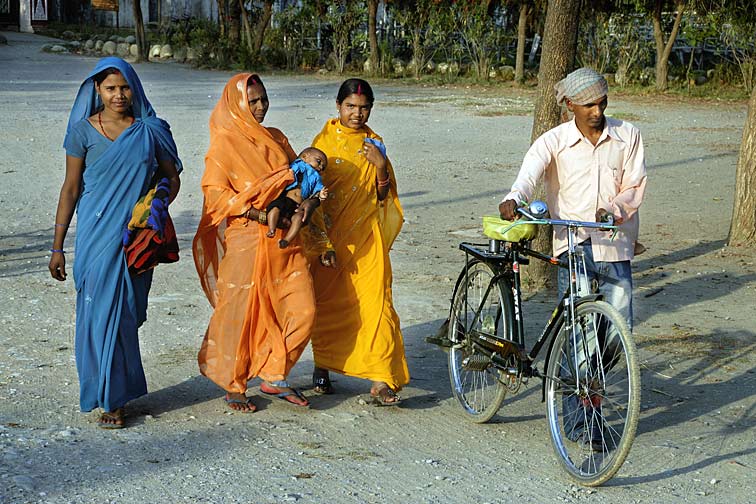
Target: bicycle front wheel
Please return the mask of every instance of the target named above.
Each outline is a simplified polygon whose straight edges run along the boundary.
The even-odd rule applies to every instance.
[[[597,486],[609,480],[619,469],[626,459],[634,439],[639,415],[640,395],[640,378],[635,349],[627,324],[615,308],[603,301],[593,301],[580,304],[575,308],[575,328],[562,326],[558,331],[548,357],[546,381],[547,414],[553,447],[562,465],[573,480],[584,486]]]
[[[491,362],[489,354],[479,351],[473,344],[474,338],[473,333],[477,332],[511,340],[514,319],[512,294],[504,280],[491,281],[496,274],[489,264],[473,260],[461,274],[454,293],[449,328],[449,338],[452,343],[448,356],[450,381],[454,397],[458,400],[467,416],[475,423],[486,423],[496,414],[505,398],[507,389],[503,383],[501,373]]]

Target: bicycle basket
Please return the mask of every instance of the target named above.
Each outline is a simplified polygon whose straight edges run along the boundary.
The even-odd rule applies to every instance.
[[[532,239],[536,236],[538,227],[536,224],[528,223],[524,223],[515,225],[510,221],[503,220],[496,216],[489,215],[483,217],[483,232],[489,238],[511,242],[515,242],[528,241]]]

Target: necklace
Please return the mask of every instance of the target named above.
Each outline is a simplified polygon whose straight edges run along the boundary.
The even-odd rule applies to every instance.
[[[109,141],[113,142],[115,140],[109,136],[104,128],[101,117],[101,112],[98,112],[98,122],[101,130],[103,134]],[[135,123],[134,122],[134,117],[131,117],[131,124]]]

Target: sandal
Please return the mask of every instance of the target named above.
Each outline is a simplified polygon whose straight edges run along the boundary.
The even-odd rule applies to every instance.
[[[97,426],[103,429],[121,429],[125,427],[124,418],[124,412],[123,408],[118,408],[111,412],[107,412],[103,411],[99,418],[97,422]]]
[[[316,369],[313,373],[312,379],[313,387],[313,391],[318,394],[325,395],[329,395],[334,393],[334,389],[329,377],[328,370],[320,370]]]
[[[397,405],[402,401],[399,395],[385,383],[381,383],[376,387],[375,385],[370,391],[370,395],[374,403],[381,406],[393,406]]]
[[[227,393],[224,398],[224,400],[231,410],[240,412],[241,413],[254,413],[257,409],[256,405],[252,402],[251,398],[244,396],[244,400],[237,398],[231,397],[231,393]],[[234,407],[231,405],[237,405],[238,407]]]
[[[271,385],[264,381],[260,386],[260,392],[266,395],[282,399],[291,404],[303,407],[308,407],[310,403],[303,394],[293,387],[289,388],[278,388]]]

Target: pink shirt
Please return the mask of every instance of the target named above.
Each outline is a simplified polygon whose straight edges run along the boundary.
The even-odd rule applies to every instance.
[[[550,130],[537,139],[529,149],[511,191],[503,200],[530,201],[538,180],[543,174],[548,207],[552,218],[595,222],[596,209],[603,208],[611,212],[620,228],[615,240],[610,240],[611,234],[601,230],[580,229],[578,236],[580,243],[590,237],[595,260],[613,262],[633,259],[639,228],[638,209],[642,202],[647,180],[642,139],[639,129],[626,122],[607,117],[603,132],[595,146],[581,134],[573,119]],[[554,227],[553,254],[557,255],[567,250],[567,230],[563,227]]]

